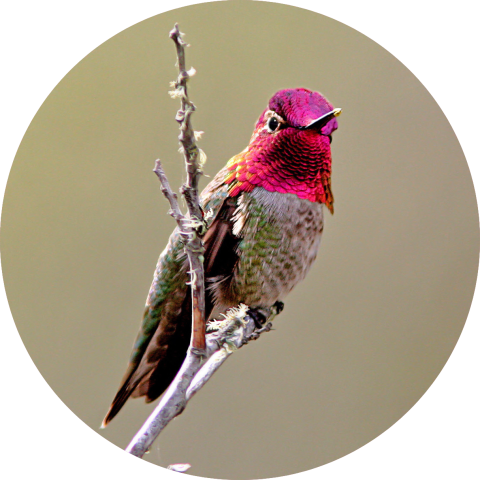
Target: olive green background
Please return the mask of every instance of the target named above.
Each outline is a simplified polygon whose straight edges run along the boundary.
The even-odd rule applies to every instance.
[[[212,177],[228,159],[246,146],[255,122],[276,90],[301,86],[321,91],[343,112],[332,144],[335,216],[328,215],[319,256],[307,279],[287,298],[285,311],[275,321],[275,330],[235,354],[158,439],[146,460],[162,465],[189,461],[193,475],[234,479],[263,478],[289,474],[320,466],[357,449],[387,429],[413,406],[440,372],[457,341],[470,307],[478,266],[478,214],[473,185],[463,153],[446,118],[428,92],[408,70],[380,46],[345,25],[306,10],[271,3],[227,2],[197,5],[162,14],[127,29],[96,49],[66,75],[42,106],[23,139],[11,171],[5,197],[1,233],[2,265],[10,307],[25,345],[44,378],[76,415],[106,438],[124,449],[154,406],[132,400],[105,431],[98,428],[124,372],[157,259],[174,225],[151,168],[160,155],[173,184],[179,186],[183,174],[174,116],[179,104],[168,97],[169,82],[175,78],[175,51],[167,33],[177,21],[188,36],[187,64],[199,72],[191,81],[190,94],[197,107],[193,126],[205,132],[200,144],[209,157],[205,172]]]

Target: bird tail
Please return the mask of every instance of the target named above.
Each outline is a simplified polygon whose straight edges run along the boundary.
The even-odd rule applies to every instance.
[[[100,428],[105,428],[110,422],[118,413],[124,405],[135,389],[139,381],[132,384],[130,381],[135,371],[127,372],[122,382],[121,386],[114,398],[110,407],[104,419],[103,420]]]

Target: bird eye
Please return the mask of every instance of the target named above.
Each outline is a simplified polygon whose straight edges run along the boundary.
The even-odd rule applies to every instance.
[[[279,121],[274,117],[270,117],[267,123],[267,127],[268,129],[271,133],[275,131],[278,127],[279,125]]]

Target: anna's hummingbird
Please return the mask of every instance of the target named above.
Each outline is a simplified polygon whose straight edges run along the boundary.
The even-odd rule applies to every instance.
[[[206,319],[214,319],[242,302],[252,309],[268,309],[276,302],[282,300],[307,273],[316,257],[323,229],[323,204],[333,213],[333,197],[331,189],[331,134],[338,126],[336,116],[340,113],[319,93],[302,88],[278,91],[270,100],[268,106],[259,117],[249,144],[242,152],[234,156],[201,193],[201,205],[208,221],[204,242],[205,249],[204,260],[206,284]],[[103,423],[105,427],[118,412],[129,397],[145,397],[148,403],[159,397],[172,381],[186,356],[191,334],[191,296],[187,273],[189,268],[180,235],[176,228],[159,259],[147,299],[140,331],[135,342],[126,374]]]

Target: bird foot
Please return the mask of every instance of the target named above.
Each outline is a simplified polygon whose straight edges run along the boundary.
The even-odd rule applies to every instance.
[[[284,303],[280,301],[276,301],[269,310],[260,308],[255,308],[247,310],[247,314],[254,320],[255,326],[257,330],[261,329],[272,315],[275,316],[279,314],[283,311],[284,307]]]
[[[259,308],[257,309],[249,309],[247,313],[247,315],[251,317],[253,320],[255,324],[256,329],[261,329],[265,324],[270,313],[263,309]]]
[[[255,340],[259,338],[261,333],[266,332],[272,330],[272,323],[268,322],[265,326],[252,332],[246,339],[244,343],[248,343],[248,341]]]

